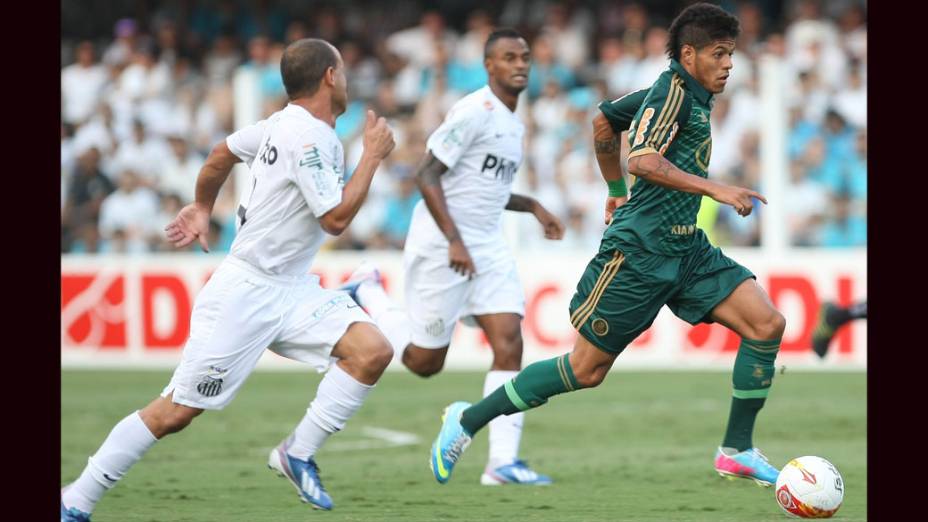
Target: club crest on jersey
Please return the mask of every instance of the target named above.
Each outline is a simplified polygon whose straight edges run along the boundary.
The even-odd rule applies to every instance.
[[[222,378],[225,374],[227,370],[214,366],[210,366],[205,376],[197,385],[197,389],[200,394],[207,397],[212,397],[217,395],[221,392],[223,383],[224,382]]]
[[[513,161],[498,157],[492,154],[487,154],[483,162],[481,169],[481,173],[490,172],[494,178],[508,183],[512,182],[515,174],[518,169],[518,164]]]

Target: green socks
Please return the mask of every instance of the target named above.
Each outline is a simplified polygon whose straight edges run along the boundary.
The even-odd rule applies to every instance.
[[[537,407],[546,403],[549,397],[562,393],[580,389],[569,362],[569,353],[555,358],[537,362],[526,367],[510,381],[462,412],[461,423],[466,432],[472,436],[493,419],[501,415],[507,415]]]
[[[763,341],[742,339],[735,362],[732,379],[733,385],[733,397],[728,424],[722,446],[736,449],[742,451],[753,447],[752,434],[757,414],[764,404],[775,373],[774,363],[780,344],[780,340],[769,340]]]

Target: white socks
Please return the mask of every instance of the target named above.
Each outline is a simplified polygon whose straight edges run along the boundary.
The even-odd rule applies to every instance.
[[[374,386],[360,383],[334,363],[325,375],[318,388],[317,393],[306,414],[294,431],[292,442],[288,450],[288,454],[300,460],[305,460],[314,455],[331,434],[342,429],[348,420],[361,406],[367,395]]]
[[[489,457],[488,466],[493,469],[505,465],[510,464],[517,458],[524,418],[524,412],[518,412],[513,414],[499,416],[489,422]],[[492,370],[487,373],[484,385],[483,397],[486,397],[517,375],[518,371]]]
[[[68,487],[61,497],[66,508],[74,507],[86,513],[91,513],[95,505],[107,490],[113,487],[124,475],[134,463],[138,461],[157,440],[144,423],[137,410],[121,420],[111,431],[97,452],[88,459],[88,464],[78,479]]]
[[[386,293],[381,285],[365,281],[359,287],[356,294],[361,305],[367,309],[371,317],[397,353],[402,353],[410,342],[411,335],[406,311],[398,306]]]

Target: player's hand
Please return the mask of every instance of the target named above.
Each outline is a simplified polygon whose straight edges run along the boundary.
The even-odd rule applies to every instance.
[[[461,239],[457,238],[449,242],[449,266],[456,272],[471,279],[476,272],[474,263]]]
[[[379,160],[384,159],[393,149],[395,145],[392,129],[387,124],[386,119],[382,117],[378,118],[373,110],[368,110],[364,129],[363,144],[364,152],[371,154]]]
[[[732,206],[740,216],[745,217],[751,214],[754,207],[753,197],[767,204],[767,200],[759,193],[750,189],[719,184],[710,197],[720,203]]]
[[[165,228],[167,238],[175,248],[184,248],[198,238],[203,252],[209,252],[207,237],[209,229],[209,210],[194,203],[182,208],[175,219],[168,224]]]
[[[607,197],[605,205],[605,224],[610,225],[612,220],[613,214],[615,210],[626,203],[628,198],[626,195],[622,197]]]
[[[539,210],[534,214],[543,227],[545,238],[552,240],[559,240],[563,238],[565,231],[565,227],[561,221],[555,216],[539,205]]]

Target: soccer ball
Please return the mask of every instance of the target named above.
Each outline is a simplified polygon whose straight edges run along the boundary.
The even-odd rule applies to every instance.
[[[789,461],[779,473],[775,488],[777,501],[780,506],[788,515],[800,518],[831,518],[841,505],[844,495],[844,482],[838,470],[828,460],[815,456],[804,456]]]

